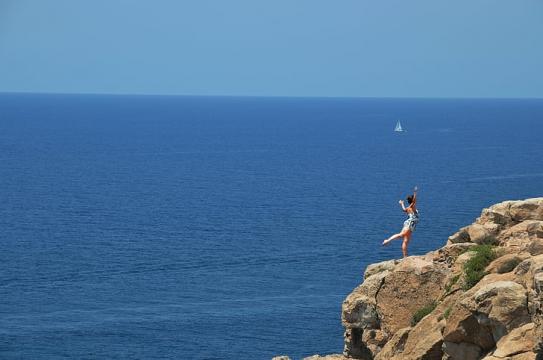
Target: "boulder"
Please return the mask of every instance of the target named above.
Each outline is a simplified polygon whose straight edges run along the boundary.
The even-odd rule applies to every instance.
[[[442,346],[443,340],[441,333],[445,325],[445,321],[437,309],[436,311],[423,318],[414,328],[404,328],[397,331],[394,335],[377,355],[374,360],[405,360],[432,359],[441,360],[443,353]]]
[[[439,360],[442,358],[443,354],[442,346],[443,342],[442,332],[445,326],[445,322],[443,319],[439,320],[440,316],[436,313],[431,313],[431,314],[422,319],[410,332],[408,337],[405,343],[403,351],[394,358],[394,360],[403,360],[434,359]]]
[[[391,335],[400,329],[409,326],[414,313],[431,302],[439,298],[443,290],[445,284],[445,280],[450,270],[444,265],[438,265],[421,257],[410,257],[405,259],[392,271],[386,276],[382,285],[376,297],[377,309],[380,319],[380,326],[386,333]]]
[[[479,289],[473,296],[463,301],[477,317],[478,322],[482,325],[490,328],[495,341],[497,341],[507,333],[518,326],[525,324],[531,321],[528,313],[526,289],[521,285],[515,282],[509,281],[498,281],[486,285]]]
[[[502,241],[513,237],[526,236],[524,235],[531,236],[537,238],[543,238],[543,221],[539,220],[526,220],[509,227],[499,234],[500,244],[502,244]]]
[[[514,355],[509,358],[512,360],[539,360],[536,353],[529,351],[531,352],[522,353]]]
[[[537,358],[536,359],[536,354],[532,352],[525,352],[527,353],[522,353],[514,355],[513,356],[504,358],[498,357],[491,355],[485,357],[481,360],[541,360]]]
[[[462,295],[452,308],[443,333],[444,342],[459,344],[464,343],[470,343],[481,348],[483,353],[492,350],[499,339],[515,328],[531,322],[530,316],[528,312],[526,288],[516,282],[509,280],[501,280],[509,274],[487,276],[477,285]],[[445,345],[445,353],[452,355],[448,352],[452,347]]]
[[[543,255],[538,255],[530,258],[525,261],[529,263],[529,270],[525,273],[524,277],[526,281],[527,288],[535,291],[539,294],[541,290],[541,284],[537,281],[540,277],[539,274],[543,273]],[[524,265],[524,262],[518,265]]]
[[[475,255],[475,251],[466,251],[457,257],[453,265],[453,270],[452,268],[453,273],[458,274],[462,273],[464,265],[471,257]]]
[[[515,267],[524,260],[528,256],[524,255],[525,256],[514,254],[506,254],[506,255],[499,257],[489,264],[485,270],[489,273],[506,273],[514,270]]]
[[[303,358],[303,360],[353,360],[349,358],[348,358],[341,354],[333,354],[329,355],[325,355],[323,356],[319,355],[315,355],[308,357]]]
[[[482,350],[480,347],[471,343],[465,342],[458,343],[448,342],[444,342],[443,347],[443,351],[447,356],[447,360],[479,360],[482,352]]]
[[[501,226],[501,228],[509,226],[514,222],[511,216],[510,208],[514,201],[506,201],[501,203],[496,204],[488,208],[483,209],[480,217],[476,221],[479,223],[493,223]]]
[[[463,227],[459,231],[452,235],[448,238],[447,245],[449,245],[461,243],[467,243],[471,242],[471,240],[469,234],[467,230],[467,227]]]
[[[498,235],[498,241],[500,245],[515,252],[526,251],[533,255],[538,255],[543,253],[543,221],[535,220],[526,220],[505,230]]]
[[[387,338],[380,330],[380,320],[376,305],[376,296],[389,272],[390,271],[386,270],[370,276],[345,299],[342,305],[342,323],[345,328],[344,339],[344,354],[355,357],[364,359],[373,357],[373,352],[379,351],[382,345],[386,342]]]
[[[407,327],[409,328],[404,328],[397,331],[392,337],[384,346],[380,352],[376,355],[374,360],[389,360],[394,358],[402,353],[409,334],[411,328]]]
[[[480,224],[475,223],[467,228],[467,231],[472,242],[478,244],[493,244],[497,241],[495,236],[492,232],[488,230],[488,227]]]
[[[409,326],[413,313],[441,295],[446,276],[450,272],[445,264],[436,264],[431,261],[432,255],[417,257],[409,257],[397,263],[382,263],[367,270],[368,276],[362,285],[356,288],[345,300],[342,307],[342,322],[345,328],[345,341],[344,354],[353,357],[363,358],[377,354],[396,331]]]
[[[543,198],[534,198],[526,200],[512,202],[509,211],[512,220],[516,222],[520,222],[526,220],[543,220]]]
[[[443,263],[450,267],[454,264],[458,257],[462,255],[472,247],[477,244],[471,243],[457,243],[455,244],[449,244],[433,252],[431,252],[432,256],[432,261],[436,263]]]
[[[366,279],[370,277],[371,276],[384,271],[392,271],[399,262],[399,260],[387,260],[389,261],[385,261],[373,264],[368,265],[364,273],[364,279]]]
[[[496,349],[492,355],[502,358],[518,354],[532,351],[534,346],[534,339],[533,335],[534,327],[534,323],[528,323],[511,331],[511,332],[501,338],[496,345]]]
[[[529,255],[535,256],[543,254],[543,239],[539,238],[535,239],[533,239],[528,246],[526,250],[531,254]]]
[[[362,336],[362,340],[363,342],[372,354],[376,354],[381,351],[382,347],[386,344],[388,340],[388,335],[381,330],[375,329],[371,329],[363,331]]]
[[[534,297],[532,309],[533,315],[532,317],[534,321],[535,326],[534,331],[534,338],[535,342],[534,347],[534,351],[539,354],[541,360],[543,357],[543,272],[538,272],[534,274],[533,281]]]
[[[385,278],[389,273],[389,271],[383,271],[369,277],[349,295],[344,301],[342,305],[342,322],[345,327],[349,328],[353,327],[363,329],[378,329],[380,324],[379,316],[377,312],[376,301],[376,297],[383,283]]]
[[[468,343],[476,346],[486,352],[494,348],[495,342],[489,329],[480,325],[475,315],[467,307],[457,303],[452,309],[446,324],[443,335],[445,343],[444,352],[452,357],[456,355],[458,349],[452,346],[451,344],[459,344]]]

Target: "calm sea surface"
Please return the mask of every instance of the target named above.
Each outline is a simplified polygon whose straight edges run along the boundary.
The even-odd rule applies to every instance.
[[[431,100],[150,97],[0,95],[0,359],[106,358],[111,359],[268,359],[280,353],[296,357],[342,351],[341,301],[360,281],[366,264],[401,257],[399,241],[383,249],[379,242],[400,228],[404,218],[397,201],[418,184],[421,220],[410,247],[411,254],[422,254],[441,246],[455,229],[472,222],[482,208],[498,201],[543,196],[543,100]],[[408,131],[400,135],[391,131],[399,119]]]

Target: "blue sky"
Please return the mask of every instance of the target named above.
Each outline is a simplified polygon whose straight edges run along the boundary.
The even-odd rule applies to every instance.
[[[165,0],[0,0],[0,92],[118,93],[153,94],[288,96],[439,97],[543,97],[543,0],[459,0],[453,1],[423,0],[328,0],[214,0],[175,1]]]

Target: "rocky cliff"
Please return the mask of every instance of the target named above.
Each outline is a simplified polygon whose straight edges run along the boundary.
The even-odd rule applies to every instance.
[[[421,256],[412,256],[402,260],[392,260],[370,265],[365,271],[363,282],[348,295],[342,306],[342,323],[345,328],[343,354],[316,356],[306,359],[345,359],[404,360],[416,359],[457,360],[496,360],[500,359],[523,360],[532,359],[543,360],[543,197],[519,201],[507,201],[483,210],[481,215],[473,224],[461,229],[450,237],[444,247]]]

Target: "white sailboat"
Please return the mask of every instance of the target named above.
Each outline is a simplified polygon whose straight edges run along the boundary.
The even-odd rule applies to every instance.
[[[406,131],[402,128],[400,121],[398,121],[394,129],[395,132],[402,132]]]

